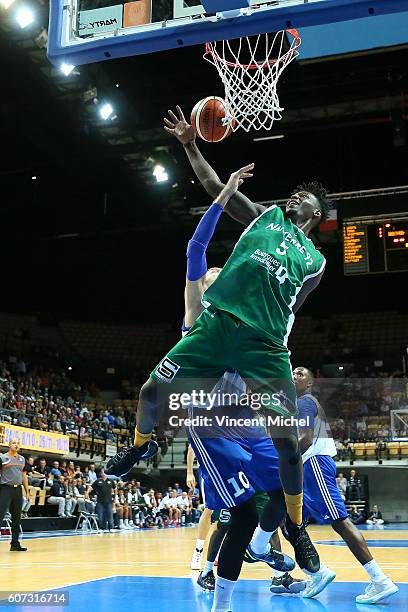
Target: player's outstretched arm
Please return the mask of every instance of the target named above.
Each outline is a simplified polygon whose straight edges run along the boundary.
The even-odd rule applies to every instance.
[[[205,290],[205,286],[207,267],[206,251],[214,233],[218,221],[224,208],[215,202],[206,212],[201,219],[191,239],[188,244],[187,253],[187,269],[185,291],[185,305],[184,326],[189,329],[203,310],[201,302],[202,297]]]
[[[221,181],[218,175],[200,152],[196,143],[196,135],[194,129],[186,120],[180,107],[177,106],[178,117],[174,112],[169,109],[169,115],[170,119],[164,117],[164,129],[176,137],[183,146],[194,171],[197,177],[209,195],[214,198],[219,194],[225,185]],[[261,214],[266,207],[253,202],[238,190],[231,198],[225,211],[230,216],[244,225],[249,225],[255,218]]]

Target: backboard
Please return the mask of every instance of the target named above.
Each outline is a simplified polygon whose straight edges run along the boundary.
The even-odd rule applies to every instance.
[[[77,65],[191,45],[292,28],[304,28],[357,19],[372,18],[382,15],[407,11],[407,0],[201,0],[141,0],[131,1],[109,0],[51,0],[48,56],[55,65],[65,63]]]

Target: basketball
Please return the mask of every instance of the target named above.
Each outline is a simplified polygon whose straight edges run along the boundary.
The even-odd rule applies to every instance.
[[[191,114],[191,124],[200,138],[208,142],[220,142],[230,135],[232,131],[231,127],[227,125],[223,125],[222,121],[225,116],[225,104],[222,98],[215,96],[210,96],[199,101],[194,107]]]

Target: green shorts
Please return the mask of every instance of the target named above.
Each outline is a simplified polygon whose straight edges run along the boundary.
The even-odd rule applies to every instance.
[[[209,392],[224,374],[226,370],[236,370],[251,391],[251,406],[257,409],[269,409],[287,417],[297,415],[296,396],[288,350],[285,346],[276,343],[228,312],[211,308],[204,311],[198,318],[188,334],[177,343],[160,362],[150,375],[155,381],[169,383],[169,392],[173,392],[174,385],[188,393],[194,389]]]

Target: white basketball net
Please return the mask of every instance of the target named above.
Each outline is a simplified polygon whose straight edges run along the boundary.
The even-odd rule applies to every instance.
[[[270,130],[275,120],[281,120],[283,109],[280,105],[277,90],[277,84],[281,74],[288,64],[298,56],[298,48],[301,42],[300,37],[295,29],[269,34],[261,34],[251,38],[247,37],[211,43],[207,43],[204,59],[216,67],[225,89],[225,96],[226,116],[222,123],[230,126],[233,131],[241,128],[248,132],[252,129],[257,130]],[[285,33],[290,44],[290,49],[284,49]]]

